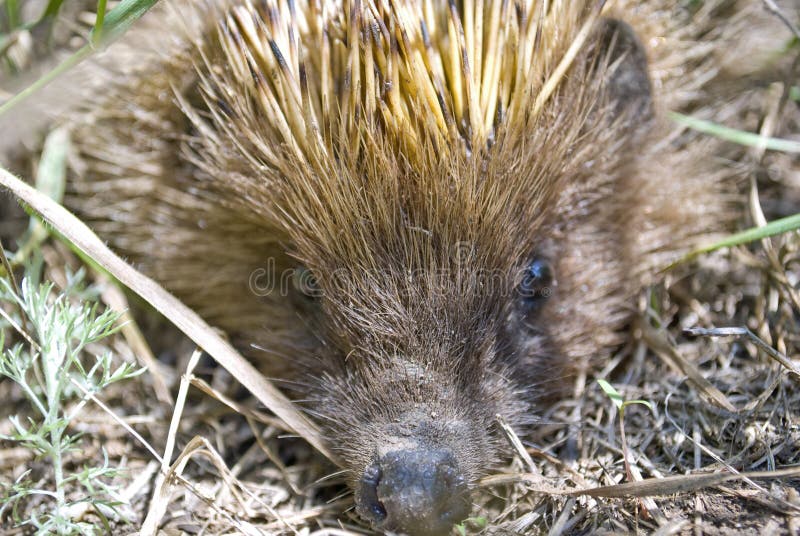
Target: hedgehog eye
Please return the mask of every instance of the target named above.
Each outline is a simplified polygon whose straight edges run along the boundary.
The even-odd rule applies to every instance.
[[[518,291],[525,307],[530,310],[537,307],[553,294],[556,283],[553,270],[551,265],[547,260],[540,258],[534,258],[524,270],[522,279],[518,287]]]

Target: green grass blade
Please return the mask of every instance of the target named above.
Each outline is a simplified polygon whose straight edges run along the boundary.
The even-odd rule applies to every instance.
[[[17,0],[6,0],[6,9],[9,27],[9,31],[12,31],[17,28],[20,24],[20,8]]]
[[[124,0],[103,17],[98,17],[98,21],[102,27],[100,28],[95,27],[92,31],[92,42],[98,47],[105,47],[120,37],[128,28],[154,5],[159,0]],[[97,33],[101,34],[99,38],[94,37]],[[99,3],[104,6],[105,2],[103,1]]]
[[[800,229],[800,213],[770,222],[764,226],[752,228],[730,235],[717,242],[694,250],[685,255],[684,257],[667,267],[665,271],[670,269],[675,266],[692,260],[699,256],[719,249],[741,245],[773,236]]]
[[[62,74],[74,67],[90,56],[96,49],[106,47],[118,38],[137,20],[159,0],[124,0],[102,18],[97,21],[103,24],[102,28],[96,33],[97,28],[92,30],[89,44],[85,45],[65,60],[55,68],[38,79],[32,84],[0,106],[0,116],[50,83]]]
[[[92,31],[92,42],[96,47],[101,40],[104,32],[104,24],[106,8],[106,0],[98,0],[98,4],[96,14],[96,21],[94,27]]]
[[[63,0],[49,0],[47,5],[39,20],[43,20],[50,17],[55,17],[59,12],[63,3]]]
[[[93,51],[89,45],[86,45],[70,56],[55,68],[38,79],[32,84],[0,106],[0,116],[44,87],[48,85],[54,80],[62,74],[80,63],[85,59],[90,56]]]
[[[733,142],[744,146],[753,147],[758,147],[762,146],[766,149],[790,153],[800,153],[800,142],[792,140],[768,137],[753,133],[731,128],[708,121],[674,112],[670,112],[668,116],[676,122],[699,132],[705,133],[724,140]]]

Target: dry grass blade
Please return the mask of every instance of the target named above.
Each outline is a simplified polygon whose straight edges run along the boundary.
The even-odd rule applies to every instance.
[[[244,506],[244,499],[236,489],[236,480],[230,472],[222,458],[205,438],[194,437],[188,443],[171,466],[167,475],[159,484],[154,491],[154,496],[148,516],[139,533],[145,535],[158,533],[158,523],[160,516],[164,514],[169,501],[169,496],[176,481],[192,490],[198,498],[207,504],[244,534],[261,534],[252,524],[235,517],[225,509],[218,507],[213,498],[197,489],[184,479],[182,475],[186,465],[196,454],[204,456],[215,466],[228,488],[232,490],[240,506]]]
[[[685,329],[684,333],[694,336],[715,337],[726,337],[747,338],[768,355],[788,370],[790,376],[794,380],[800,382],[800,371],[787,357],[770,346],[748,328],[744,327],[713,328],[709,329],[697,327]]]
[[[537,472],[538,468],[525,448],[518,436],[502,416],[498,414],[496,418],[500,427],[513,449],[523,462],[528,470],[532,472]]]
[[[182,378],[177,399],[170,424],[163,456],[161,460],[161,470],[154,484],[151,506],[141,528],[141,534],[155,534],[159,523],[166,511],[169,504],[168,496],[160,497],[161,493],[167,495],[164,490],[168,490],[169,486],[164,484],[170,472],[169,464],[174,450],[179,423],[182,416],[188,391],[189,379],[202,354],[199,349],[194,352],[189,361],[186,373]]]
[[[726,482],[743,481],[750,479],[784,479],[800,477],[800,465],[771,471],[759,471],[736,473],[726,472],[702,473],[670,476],[662,478],[650,478],[639,481],[599,487],[571,489],[563,486],[548,485],[548,479],[538,474],[527,473],[500,475],[492,475],[481,480],[480,485],[486,487],[515,483],[524,483],[532,492],[552,495],[571,496],[585,496],[609,498],[642,498],[692,492],[705,488],[716,486]],[[795,508],[800,513],[800,506]]]
[[[245,418],[249,421],[260,423],[277,428],[288,433],[292,431],[283,421],[265,413],[255,410],[228,397],[218,390],[213,388],[205,381],[200,378],[190,376],[189,384],[211,397],[217,400]]]
[[[595,497],[617,498],[632,497],[646,497],[690,492],[732,481],[738,481],[750,479],[768,479],[795,478],[800,476],[800,467],[791,467],[772,471],[737,473],[720,472],[716,473],[679,475],[662,478],[652,478],[640,481],[567,492],[568,495],[587,495]],[[800,512],[800,507],[795,507],[796,511]]]
[[[645,322],[639,322],[638,326],[648,344],[669,367],[686,376],[707,398],[719,407],[734,413],[738,411],[722,392],[705,379],[697,367],[678,353],[661,334]]]
[[[800,41],[800,30],[786,15],[775,2],[774,0],[762,0],[765,8],[781,20],[794,35]]]
[[[563,509],[561,514],[549,531],[547,536],[554,536],[564,534],[566,525],[570,518],[571,513],[575,504],[576,500],[574,497],[569,499]]]
[[[147,441],[137,432],[131,427],[104,403],[96,397],[94,393],[90,392],[86,387],[82,385],[72,377],[71,383],[84,394],[86,400],[90,400],[96,404],[113,419],[117,424],[121,426],[137,440],[141,445],[145,447],[148,451],[156,460],[161,461],[161,458],[152,445]]]
[[[310,421],[275,387],[267,380],[228,343],[223,339],[199,316],[149,278],[138,272],[110,250],[90,229],[62,206],[51,200],[5,170],[0,168],[0,185],[8,189],[37,212],[54,228],[86,255],[102,266],[122,283],[135,292],[170,320],[199,346],[211,355],[267,407],[283,420],[298,434],[335,463],[337,459],[325,446],[316,426]]]

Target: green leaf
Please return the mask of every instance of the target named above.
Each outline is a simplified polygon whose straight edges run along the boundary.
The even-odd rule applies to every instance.
[[[66,186],[67,156],[70,145],[68,131],[64,128],[56,128],[48,134],[45,140],[35,180],[36,188],[55,201],[62,202]],[[24,240],[11,260],[12,266],[22,264],[32,251],[36,250],[47,237],[49,233],[47,229],[37,216],[31,214],[28,232]]]
[[[476,525],[479,529],[483,529],[484,528],[488,525],[488,521],[486,517],[480,516],[476,516],[478,517],[471,517],[466,520]]]
[[[55,201],[62,202],[66,185],[67,156],[70,144],[69,135],[66,128],[60,127],[51,131],[46,138],[43,147],[35,182],[36,188]]]
[[[470,517],[466,519],[461,523],[456,525],[455,527],[458,533],[462,536],[466,536],[466,525],[469,524],[475,525],[479,530],[484,528],[488,525],[488,520],[482,516],[477,516],[475,517]]]
[[[618,409],[622,409],[624,404],[623,399],[620,393],[609,383],[605,380],[601,379],[597,379],[597,384],[598,383],[605,393],[612,401]]]

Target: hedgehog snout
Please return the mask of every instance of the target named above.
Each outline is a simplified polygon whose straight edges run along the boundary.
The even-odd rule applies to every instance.
[[[356,490],[356,505],[358,513],[377,528],[414,536],[436,536],[448,534],[454,525],[468,516],[471,510],[466,480],[457,467],[452,451],[447,448],[430,448],[421,446],[388,452],[366,467]]]

